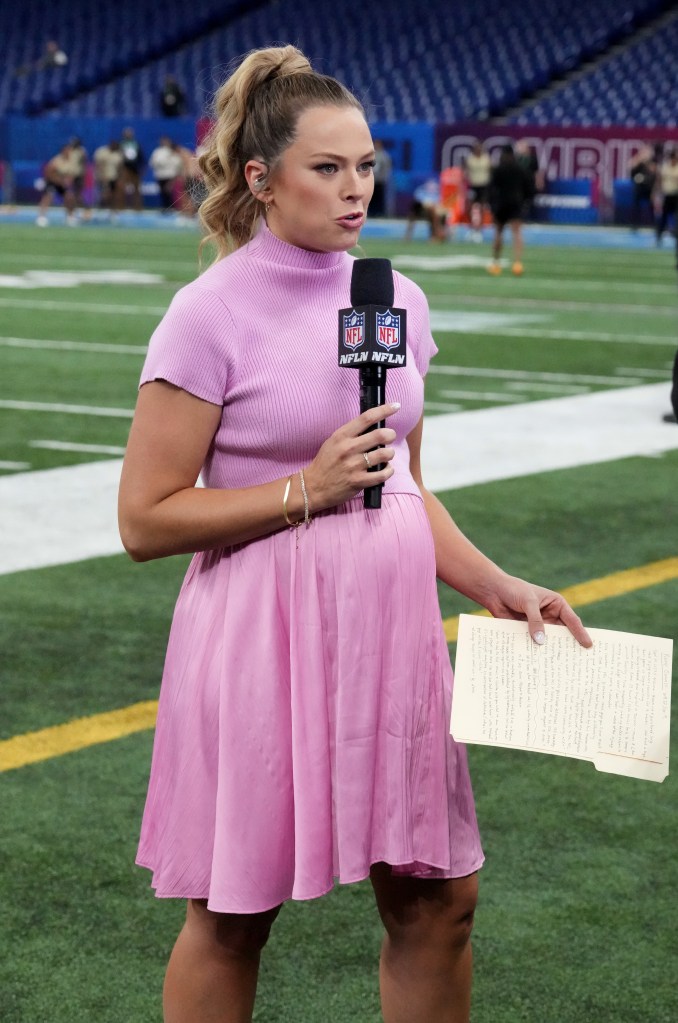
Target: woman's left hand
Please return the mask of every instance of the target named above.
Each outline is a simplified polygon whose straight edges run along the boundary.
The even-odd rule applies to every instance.
[[[514,576],[504,576],[492,596],[485,604],[493,617],[527,621],[531,636],[536,643],[541,644],[545,642],[544,623],[563,625],[567,627],[577,641],[584,647],[592,647],[592,640],[578,616],[564,598],[556,592],[530,583]]]

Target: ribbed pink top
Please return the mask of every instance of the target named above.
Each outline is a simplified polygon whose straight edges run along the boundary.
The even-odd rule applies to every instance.
[[[337,367],[338,309],[349,306],[353,258],[345,253],[317,253],[294,247],[278,239],[264,225],[251,242],[217,263],[178,292],[152,337],[140,384],[162,378],[211,403],[223,405],[221,421],[201,473],[206,487],[238,488],[267,482],[290,474],[309,463],[328,436],[359,413],[359,375],[357,369]],[[397,431],[395,473],[385,486],[385,493],[419,493],[409,471],[409,454],[405,438],[421,417],[423,405],[423,377],[436,347],[430,332],[427,302],[420,288],[395,271],[395,306],[408,309],[408,366],[387,373],[387,401],[399,401],[402,407],[388,422]]]

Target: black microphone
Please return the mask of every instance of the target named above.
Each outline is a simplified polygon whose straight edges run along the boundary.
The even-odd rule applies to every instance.
[[[385,404],[386,368],[406,366],[406,309],[393,308],[394,288],[392,267],[388,259],[367,258],[354,261],[351,283],[351,308],[339,310],[339,366],[360,369],[360,412]],[[381,508],[382,483],[364,489],[364,508]],[[368,432],[384,426],[386,421],[381,421],[369,428]],[[370,472],[383,468],[383,464],[374,464]]]

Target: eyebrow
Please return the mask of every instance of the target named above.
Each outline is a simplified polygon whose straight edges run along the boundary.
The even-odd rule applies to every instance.
[[[311,154],[310,159],[322,159],[340,162],[349,159],[348,157],[338,155],[327,152],[321,152],[319,153]],[[360,157],[361,160],[375,156],[374,148],[367,153]]]

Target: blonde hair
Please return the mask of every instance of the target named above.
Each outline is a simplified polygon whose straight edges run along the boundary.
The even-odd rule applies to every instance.
[[[349,90],[334,78],[315,72],[304,54],[293,45],[252,50],[215,94],[214,105],[214,124],[206,140],[199,161],[208,193],[200,208],[200,217],[207,234],[203,243],[215,243],[218,259],[251,239],[263,205],[251,192],[244,175],[244,169],[248,161],[257,160],[266,165],[266,173],[257,180],[256,188],[264,189],[271,173],[284,150],[294,141],[298,118],[307,108],[325,105],[355,107],[364,113],[362,106]]]

